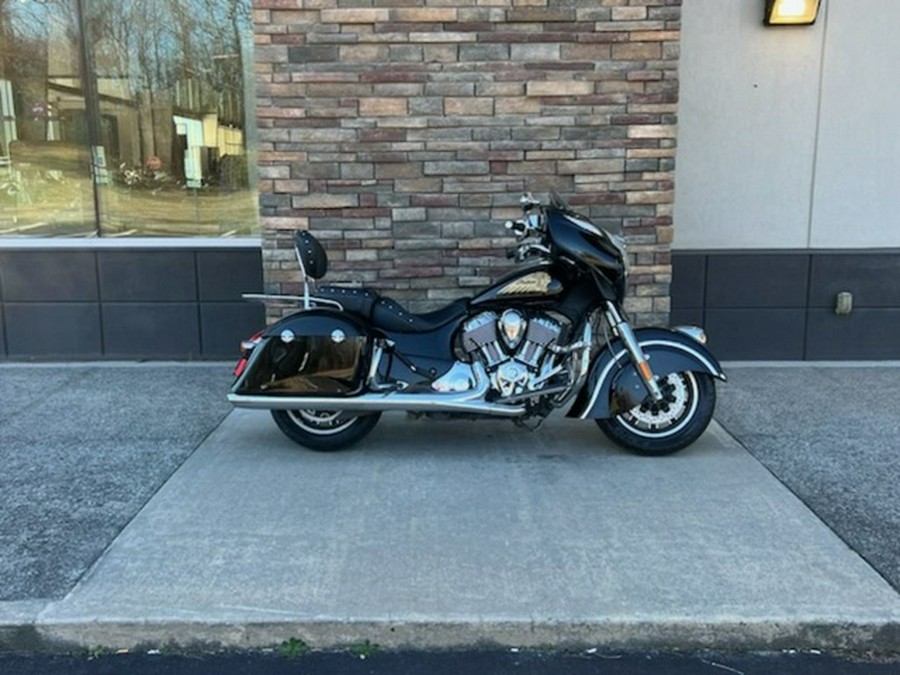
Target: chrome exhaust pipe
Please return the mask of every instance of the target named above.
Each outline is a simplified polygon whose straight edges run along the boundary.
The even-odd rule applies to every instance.
[[[525,415],[526,407],[485,402],[484,397],[490,386],[486,372],[480,363],[476,363],[473,368],[476,376],[476,386],[471,390],[459,393],[431,393],[413,394],[401,392],[370,393],[349,397],[296,396],[244,394],[230,393],[227,400],[236,407],[258,409],[301,410],[335,410],[360,412],[393,411],[432,412],[459,412],[510,417]]]
[[[461,412],[499,416],[516,417],[524,415],[525,407],[489,403],[482,401],[467,401],[452,397],[428,394],[415,394],[390,393],[386,394],[366,394],[347,398],[271,396],[229,394],[228,399],[235,407],[258,409],[303,410],[337,410],[358,412],[395,411],[424,412]]]

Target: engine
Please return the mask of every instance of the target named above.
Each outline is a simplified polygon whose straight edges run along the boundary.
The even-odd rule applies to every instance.
[[[563,328],[559,322],[545,314],[526,315],[518,310],[509,309],[500,314],[489,311],[477,315],[464,324],[462,336],[462,345],[469,358],[481,360],[484,364],[494,390],[503,398],[520,397],[539,393],[552,385],[555,376],[565,371],[564,360],[555,349]]]

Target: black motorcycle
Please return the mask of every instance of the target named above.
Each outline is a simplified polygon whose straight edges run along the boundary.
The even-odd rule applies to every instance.
[[[373,289],[314,285],[327,271],[326,251],[308,231],[297,232],[295,250],[304,280],[304,296],[244,296],[262,300],[298,302],[302,308],[245,341],[228,400],[237,407],[269,409],[279,428],[294,441],[313,450],[332,451],[360,440],[373,429],[383,411],[400,410],[433,418],[508,418],[534,429],[554,410],[572,401],[567,417],[595,420],[602,431],[617,444],[642,455],[667,455],[696,441],[712,419],[716,397],[714,380],[726,377],[707,347],[704,331],[694,327],[632,329],[622,309],[629,263],[623,239],[598,227],[554,193],[545,208],[528,193],[522,197],[523,219],[506,222],[519,244],[507,257],[533,263],[508,275],[487,290],[427,314],[414,314]]]

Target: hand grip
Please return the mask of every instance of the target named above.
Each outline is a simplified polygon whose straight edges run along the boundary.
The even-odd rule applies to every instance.
[[[517,236],[522,237],[527,233],[528,227],[527,222],[520,220],[515,221],[509,220],[504,223],[504,227],[509,230],[513,231]]]

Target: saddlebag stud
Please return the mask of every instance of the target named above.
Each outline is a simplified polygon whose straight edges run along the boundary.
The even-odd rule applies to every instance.
[[[331,339],[334,343],[339,344],[345,341],[346,335],[343,331],[339,329],[335,329],[331,334]]]
[[[294,332],[286,328],[280,335],[281,340],[285,343],[289,344],[295,340],[295,336]]]

